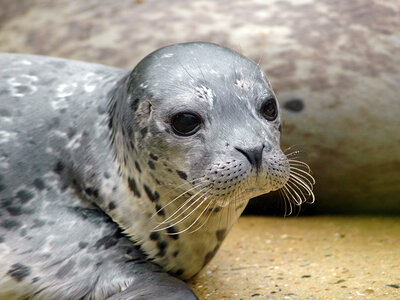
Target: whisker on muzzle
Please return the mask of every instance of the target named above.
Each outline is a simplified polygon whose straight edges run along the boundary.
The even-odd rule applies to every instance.
[[[315,199],[315,196],[313,192],[313,187],[315,183],[315,180],[311,174],[311,170],[309,166],[305,163],[301,161],[289,158],[289,178],[285,185],[280,189],[281,195],[285,201],[285,215],[291,215],[293,211],[292,203],[300,207],[300,205],[306,202],[309,203],[314,203]],[[298,150],[287,155],[288,157],[291,156],[298,154]],[[289,206],[287,208],[286,199]],[[289,213],[286,213],[288,208],[289,208]]]

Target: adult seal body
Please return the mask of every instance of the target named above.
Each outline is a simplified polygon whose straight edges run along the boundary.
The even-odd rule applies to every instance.
[[[299,204],[312,194],[312,180],[305,165],[280,151],[280,114],[273,91],[264,74],[254,62],[231,50],[214,44],[202,43],[188,43],[170,46],[157,50],[142,60],[132,72],[103,66],[46,57],[6,54],[0,56],[1,77],[0,86],[1,107],[0,114],[0,298],[67,299],[154,299],[162,298],[189,299],[197,297],[180,279],[186,280],[197,274],[214,255],[228,232],[243,210],[249,198],[280,189],[285,197]]]

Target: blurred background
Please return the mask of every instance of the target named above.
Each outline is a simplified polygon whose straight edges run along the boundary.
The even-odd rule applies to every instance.
[[[158,48],[173,43],[192,41],[210,41],[230,47],[259,62],[269,77],[276,92],[282,108],[284,121],[282,139],[283,149],[300,150],[300,158],[309,164],[316,179],[315,193],[318,200],[312,205],[303,205],[302,212],[307,214],[344,213],[400,214],[400,5],[398,0],[344,0],[248,1],[230,0],[224,1],[146,0],[128,1],[124,0],[86,1],[48,0],[0,0],[0,51],[48,55],[74,59],[132,69],[141,58]],[[284,215],[284,202],[279,195],[273,194],[251,202],[246,212]]]

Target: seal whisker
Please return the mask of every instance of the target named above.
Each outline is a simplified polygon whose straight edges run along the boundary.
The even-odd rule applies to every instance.
[[[303,202],[301,197],[289,182],[285,187],[286,187],[286,189],[289,193],[291,197],[289,198],[297,205],[301,205],[302,201]]]
[[[298,147],[298,145],[292,145],[284,149],[283,152],[286,156],[294,154],[298,154],[302,151],[298,150],[294,150],[293,152],[289,153],[286,152],[293,150],[291,149]]]
[[[208,192],[202,193],[198,196],[199,193],[205,190],[205,188],[200,191],[191,197],[189,198],[191,199],[186,200],[184,204],[178,208],[176,212],[172,215],[158,224],[155,228],[168,224],[169,225],[163,229],[165,229],[174,225],[178,224],[187,218],[195,211],[199,208],[197,207],[202,204],[204,199],[200,200],[206,196]],[[198,205],[192,209],[187,215],[184,215],[186,211],[193,207],[193,206]],[[191,204],[182,211],[182,207],[186,206],[189,202]],[[178,219],[178,221],[172,224],[170,223],[173,222]],[[176,217],[175,214],[179,212],[179,213]],[[183,214],[183,218],[179,219]],[[200,204],[197,203],[200,201]]]
[[[296,167],[292,167],[291,165],[290,170],[291,174],[295,174],[303,178],[309,182],[309,185],[312,186],[315,184],[315,180],[311,174],[303,170]]]
[[[301,186],[307,191],[309,197],[313,193],[312,190],[312,186],[306,184],[301,178],[294,174],[291,174],[289,180],[291,180],[297,184]]]
[[[203,187],[203,188],[193,195],[186,200],[185,201],[182,205],[180,205],[176,211],[167,218],[161,222],[160,223],[159,225],[168,223],[168,222],[176,220],[178,218],[194,205],[198,199],[194,201],[192,201],[195,197],[204,191],[207,187]],[[185,210],[181,211],[188,203],[192,202]],[[172,201],[165,206],[163,207],[165,207],[172,202]],[[174,216],[178,213],[180,213],[176,216]],[[173,200],[174,201],[177,199]]]
[[[294,180],[298,182],[307,190],[310,196],[313,190],[313,186],[311,182],[306,178],[304,178],[300,175],[295,173],[291,173],[293,174],[290,174],[290,179]]]
[[[305,163],[301,161],[293,159],[288,159],[290,165],[297,166],[301,166],[306,168],[308,172],[311,172],[311,170],[309,166]]]
[[[298,182],[294,181],[292,181],[292,178],[288,180],[292,183],[288,185],[300,198],[301,199],[297,198],[298,199],[301,201],[297,202],[296,201],[297,205],[302,205],[300,204],[304,203],[307,198],[307,197],[304,193],[303,189],[300,187],[302,187]]]
[[[204,213],[209,207],[212,202],[213,201],[209,201],[209,202],[203,210],[191,225],[186,228],[182,230],[177,233],[178,234],[185,232],[195,225],[200,218],[201,218]],[[196,209],[197,211],[197,208],[201,206],[204,202],[208,200],[207,196],[199,205]]]
[[[190,205],[196,204],[200,199],[204,197],[204,199],[200,201],[200,203],[188,214],[176,222],[168,225],[168,226],[161,228],[157,228],[157,227],[166,222],[161,223],[155,227],[154,231],[160,231],[165,230],[172,227],[177,225],[181,223],[189,217],[195,212],[196,212],[199,207],[204,204],[204,202],[208,200],[208,197],[206,197],[207,193],[205,193],[203,194]],[[192,225],[184,230],[185,231],[191,227],[193,226],[193,222]],[[176,233],[179,234],[180,232]],[[182,214],[181,212],[180,216]],[[197,219],[196,220],[197,222]]]
[[[290,199],[284,187],[278,191],[281,193],[284,202],[285,208],[285,217],[291,215],[293,211],[292,206],[291,200]],[[288,212],[288,204],[290,209],[289,214]]]
[[[170,205],[176,201],[183,196],[189,193],[189,192],[202,186],[202,184],[200,184],[198,185],[193,187],[186,191],[182,193],[181,194],[170,201],[165,205],[163,206],[152,215],[152,217],[156,216],[159,212],[163,210]],[[192,197],[185,201],[185,203],[190,200],[193,196],[190,196]],[[199,192],[195,194],[195,195],[202,191],[200,190]],[[172,217],[171,215],[170,217]]]
[[[216,205],[216,201],[210,201],[209,204],[214,203],[214,205],[212,209],[208,209],[205,212],[206,216],[199,226],[195,229],[189,232],[189,233],[193,233],[201,229],[207,223],[209,219],[212,214],[212,210],[213,208],[214,209]],[[207,205],[207,209],[209,207],[209,205]],[[204,211],[201,213],[204,214]]]

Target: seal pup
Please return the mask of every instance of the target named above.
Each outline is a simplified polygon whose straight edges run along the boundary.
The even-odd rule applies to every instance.
[[[25,297],[36,299],[151,299],[165,298],[182,299],[196,298],[190,288],[174,277],[186,280],[192,278],[210,261],[251,197],[281,189],[286,198],[300,205],[309,195],[313,201],[312,189],[313,181],[307,165],[284,154],[279,147],[281,122],[278,104],[268,80],[256,63],[227,48],[207,43],[186,43],[164,47],[145,57],[132,72],[99,65],[46,57],[6,54],[0,56],[1,75],[0,188],[0,296],[10,299]]]

